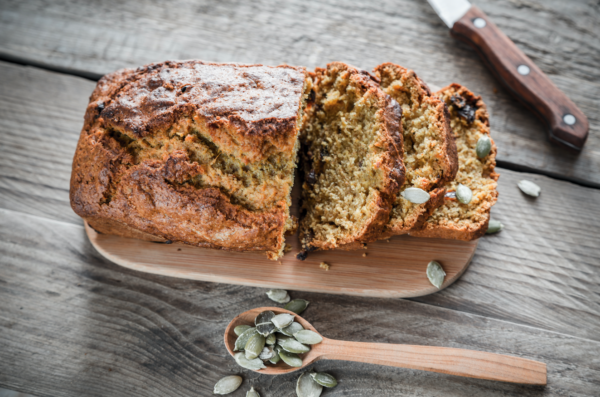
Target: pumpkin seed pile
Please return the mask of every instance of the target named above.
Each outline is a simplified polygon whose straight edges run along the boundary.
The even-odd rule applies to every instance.
[[[280,360],[293,367],[302,367],[302,358],[297,355],[306,353],[311,350],[311,346],[322,342],[323,338],[317,333],[310,330],[305,330],[300,323],[294,321],[294,316],[287,313],[276,315],[271,311],[263,311],[255,318],[255,327],[241,325],[234,328],[234,332],[238,335],[234,349],[237,352],[234,357],[239,366],[256,371],[265,368],[265,363],[277,364]],[[308,306],[309,302],[304,300],[296,300],[289,302],[294,312],[301,312]]]
[[[296,387],[296,392],[298,397],[318,397],[321,395],[323,387],[331,388],[336,386],[337,382],[335,378],[328,373],[305,372],[298,379]]]
[[[431,261],[427,267],[426,273],[429,280],[434,286],[440,289],[443,283],[446,274],[442,267],[439,263],[435,261]]]

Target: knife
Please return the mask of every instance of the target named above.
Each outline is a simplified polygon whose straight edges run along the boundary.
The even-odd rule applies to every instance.
[[[589,124],[587,118],[571,100],[508,38],[488,17],[485,13],[465,0],[427,0],[449,29],[452,36],[472,46],[478,53],[492,72],[509,90],[520,101],[541,119],[548,129],[550,141],[561,144],[570,149],[580,151],[583,147],[588,136]]]

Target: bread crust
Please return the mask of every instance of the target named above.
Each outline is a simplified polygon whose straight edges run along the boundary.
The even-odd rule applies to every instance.
[[[382,139],[374,145],[384,149],[384,153],[375,167],[383,171],[384,179],[376,194],[376,199],[370,203],[372,214],[360,231],[354,235],[348,235],[344,238],[334,242],[316,239],[301,221],[300,228],[300,240],[305,251],[326,250],[338,248],[347,249],[356,245],[375,240],[382,232],[389,219],[393,201],[405,178],[405,170],[402,158],[402,148],[403,140],[401,130],[401,124],[402,110],[396,101],[382,91],[376,78],[366,71],[363,71],[341,62],[334,62],[327,65],[327,69],[323,68],[317,68],[314,73],[314,84],[317,89],[320,82],[329,71],[340,72],[345,71],[350,73],[350,79],[360,87],[364,95],[374,97],[378,105],[378,116],[381,121],[380,128]]]
[[[374,68],[374,73],[381,81],[382,88],[389,94],[394,96],[393,84],[397,81],[401,82],[403,87],[410,83],[409,89],[411,98],[421,106],[430,110],[431,118],[428,120],[440,134],[436,146],[439,153],[437,157],[442,172],[434,178],[430,179],[424,184],[417,186],[431,194],[430,200],[420,205],[414,205],[406,216],[402,217],[392,215],[384,231],[378,238],[388,238],[394,235],[406,234],[414,230],[421,228],[425,221],[432,212],[444,202],[440,198],[445,192],[443,188],[445,183],[454,179],[458,168],[458,159],[456,147],[450,126],[448,110],[445,103],[431,94],[429,87],[413,71],[392,63],[384,63]],[[398,211],[402,211],[403,200],[398,197],[393,206],[399,206]],[[403,187],[410,187],[408,178]]]
[[[307,72],[302,68],[287,66],[271,67],[259,65],[218,64],[199,61],[169,61],[144,66],[136,70],[124,69],[103,77],[92,94],[73,161],[70,189],[70,198],[72,209],[99,232],[158,241],[177,241],[197,246],[238,251],[265,251],[275,258],[283,247],[289,203],[284,198],[265,210],[255,210],[239,204],[217,187],[199,187],[187,182],[206,171],[206,165],[200,164],[185,151],[173,150],[161,159],[145,159],[137,163],[127,146],[114,137],[116,133],[124,139],[142,139],[168,130],[183,119],[189,119],[205,127],[211,139],[222,151],[248,165],[267,160],[274,152],[294,157]]]
[[[426,237],[452,239],[470,241],[478,238],[484,235],[488,227],[490,216],[490,210],[497,200],[498,192],[494,189],[488,202],[484,203],[481,207],[483,218],[480,222],[472,223],[466,225],[460,226],[450,221],[443,224],[431,222],[424,222],[423,227],[419,230],[412,231],[409,235],[420,237]],[[489,121],[489,117],[486,106],[481,97],[474,94],[465,87],[456,83],[454,83],[440,90],[435,94],[446,101],[452,107],[450,98],[455,95],[462,97],[475,109],[474,115],[474,119],[480,122],[480,133],[490,136]],[[495,172],[497,148],[492,138],[492,148],[485,161],[485,165],[482,176],[490,179],[495,182],[499,179],[499,174]],[[457,122],[460,122],[460,118],[453,112]]]

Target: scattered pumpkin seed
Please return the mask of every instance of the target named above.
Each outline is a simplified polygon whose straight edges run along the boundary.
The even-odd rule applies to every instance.
[[[311,345],[321,343],[323,339],[319,334],[310,330],[302,330],[297,332],[293,335],[296,340],[301,343]]]
[[[524,193],[530,196],[535,197],[539,197],[541,190],[541,188],[536,184],[530,181],[526,180],[521,180],[518,184],[519,189]]]
[[[290,314],[286,313],[282,313],[282,314],[277,315],[272,318],[271,321],[275,326],[276,327],[280,329],[284,328],[288,326],[293,322],[294,318],[294,316]],[[296,301],[292,301],[286,305],[286,309],[289,304],[294,302]]]
[[[278,289],[271,289],[266,293],[269,299],[270,299],[280,304],[284,304],[289,302],[291,298],[286,290]]]
[[[290,325],[278,331],[281,333],[287,336],[293,337],[295,333],[304,329],[300,323],[296,322],[292,322]]]
[[[243,352],[239,352],[234,355],[234,358],[237,364],[244,368],[256,371],[266,368],[262,360],[256,358],[251,360],[247,359]]]
[[[232,376],[227,376],[221,379],[215,384],[213,394],[225,395],[231,393],[239,388],[243,380],[242,377],[235,375],[230,375]]]
[[[404,190],[401,194],[402,197],[408,201],[415,204],[422,204],[426,202],[430,199],[430,194],[423,189],[411,187]]]
[[[463,204],[468,204],[471,202],[473,194],[470,188],[464,185],[460,184],[459,184],[456,190],[456,197],[459,202]]]
[[[293,353],[288,352],[283,349],[279,351],[279,355],[281,359],[282,360],[287,364],[292,367],[301,367],[302,365],[302,359],[295,354]]]
[[[265,337],[258,333],[257,333],[250,338],[245,346],[245,355],[248,360],[251,360],[256,358],[260,355],[263,350],[265,343]]]
[[[483,158],[487,156],[490,152],[492,147],[491,140],[487,135],[481,137],[478,141],[476,145],[476,153],[479,158]]]
[[[309,304],[309,302],[303,299],[296,299],[289,302],[289,303],[285,305],[285,309],[293,312],[297,314],[301,314],[307,307]]]
[[[257,391],[256,392],[252,386],[251,389],[247,392],[246,397],[260,397],[259,393]]]
[[[265,337],[272,333],[276,331],[276,327],[271,321],[275,316],[274,312],[270,311],[264,311],[259,314],[255,319],[256,328],[259,333]]]
[[[277,338],[275,334],[271,334],[266,338],[266,342],[264,342],[268,345],[274,345],[276,342]]]
[[[244,350],[245,347],[249,339],[256,334],[258,334],[258,332],[255,328],[251,327],[240,335],[235,342],[234,351],[239,351]]]
[[[252,327],[248,325],[239,325],[234,328],[234,333],[238,336],[239,336],[244,332]]]
[[[273,348],[266,346],[268,347],[264,347],[258,358],[264,361],[269,360],[274,357],[276,353],[275,352]]]
[[[319,384],[325,387],[332,388],[336,386],[337,386],[337,381],[332,375],[325,373],[319,373],[313,372],[310,374],[314,381]]]
[[[439,263],[435,261],[431,261],[427,267],[426,273],[429,280],[434,286],[440,289],[443,283],[446,274],[442,267]]]
[[[487,231],[486,230],[486,234],[491,234],[499,232],[504,228],[503,224],[499,221],[492,219],[490,219]]]
[[[317,383],[309,373],[310,372],[304,372],[299,378],[297,382],[296,388],[296,392],[298,397],[319,397],[322,392],[323,386]]]
[[[307,346],[292,338],[291,338],[282,342],[280,345],[285,351],[292,353],[302,354],[307,352],[310,351],[310,347]]]

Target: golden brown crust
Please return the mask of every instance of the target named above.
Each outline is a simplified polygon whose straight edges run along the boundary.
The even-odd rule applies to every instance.
[[[458,167],[458,159],[456,147],[449,123],[448,111],[445,103],[436,97],[432,95],[428,87],[413,71],[392,63],[385,63],[375,67],[374,72],[381,81],[381,87],[404,107],[408,109],[403,120],[404,148],[405,165],[407,169],[407,178],[400,191],[410,187],[417,187],[429,192],[431,197],[429,201],[423,204],[417,205],[409,203],[399,195],[395,200],[393,212],[385,231],[380,238],[385,238],[395,235],[408,233],[413,230],[421,228],[426,218],[438,207],[444,202],[440,198],[441,190],[437,189],[455,178]],[[432,169],[439,167],[438,174],[426,176],[417,169],[412,169],[413,165],[409,153],[418,150],[416,154],[420,157],[424,150],[435,151],[435,159],[426,164],[420,164],[419,167]],[[437,136],[429,137],[427,141],[419,142],[419,147],[413,147],[421,138],[413,129],[411,118],[411,113],[417,113],[414,117],[424,119],[418,125],[422,128],[425,122],[429,131],[435,131]],[[424,148],[425,144],[434,146]]]
[[[284,197],[268,208],[257,210],[233,201],[231,195],[218,187],[202,186],[192,182],[205,173],[210,164],[201,164],[185,150],[176,149],[165,151],[162,158],[137,158],[127,143],[132,140],[141,140],[169,132],[184,120],[193,120],[194,126],[200,126],[220,151],[250,166],[267,162],[271,156],[280,155],[293,162],[298,132],[299,114],[302,106],[306,74],[303,68],[285,66],[271,67],[255,65],[215,64],[198,61],[181,61],[148,65],[135,70],[125,69],[103,77],[91,96],[73,163],[70,194],[72,208],[98,231],[132,237],[178,241],[198,246],[242,251],[253,250],[277,253],[283,249],[285,229],[289,224],[288,203]]]
[[[397,102],[383,92],[379,86],[377,79],[369,73],[340,62],[329,63],[327,68],[316,68],[314,76],[314,86],[317,91],[321,82],[327,75],[348,72],[350,81],[360,89],[362,97],[373,97],[377,105],[379,119],[383,121],[379,128],[381,140],[374,145],[384,150],[379,162],[374,168],[381,170],[383,177],[381,183],[376,188],[376,198],[369,203],[370,214],[372,214],[358,233],[350,234],[336,241],[320,240],[314,236],[305,224],[301,220],[300,237],[304,249],[308,251],[333,249],[376,240],[388,222],[393,200],[400,187],[404,183],[405,173],[404,165],[402,161],[402,142],[401,123],[402,111]],[[305,158],[304,163],[310,162],[310,159]],[[311,107],[310,112],[314,112],[315,108]]]
[[[499,175],[495,171],[497,148],[492,139],[492,148],[488,156],[484,160],[480,160],[483,164],[481,177],[490,180],[489,189],[484,200],[473,208],[469,207],[469,211],[477,214],[478,218],[472,221],[457,223],[450,219],[442,219],[438,216],[435,220],[431,218],[426,221],[421,229],[410,233],[414,236],[453,239],[469,241],[476,239],[484,235],[488,227],[490,216],[490,211],[497,199],[498,194],[495,188]],[[489,118],[486,106],[480,96],[476,96],[466,88],[458,84],[454,83],[440,90],[436,94],[447,103],[451,111],[452,121],[454,125],[462,127],[467,126],[471,128],[477,128],[479,134],[490,136],[489,123]],[[471,106],[460,114],[457,105],[452,102],[458,98],[463,98],[466,105]],[[460,166],[467,160],[467,150],[459,158]],[[455,132],[457,141],[463,139],[459,134],[460,129],[456,127]],[[453,198],[445,198],[448,206],[452,205]],[[473,142],[468,149],[473,152],[475,148]],[[451,183],[446,184],[447,189],[451,187]],[[438,207],[441,211],[447,205]]]

